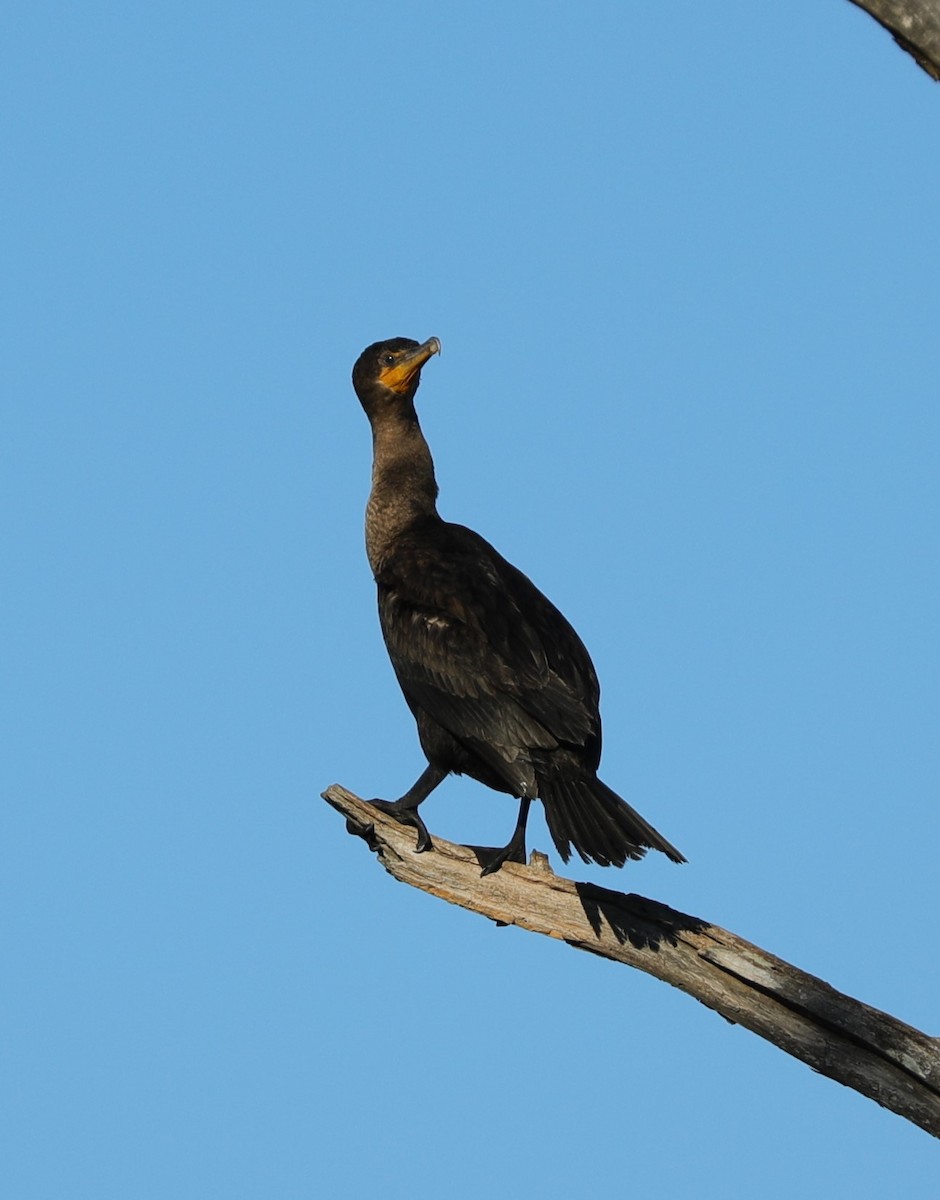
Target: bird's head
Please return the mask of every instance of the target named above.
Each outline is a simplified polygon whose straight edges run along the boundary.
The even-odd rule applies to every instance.
[[[440,342],[435,336],[420,344],[409,338],[394,338],[372,344],[362,352],[355,364],[352,375],[354,389],[370,420],[384,412],[399,409],[404,405],[410,408],[420,380],[421,369],[427,360],[442,349]]]

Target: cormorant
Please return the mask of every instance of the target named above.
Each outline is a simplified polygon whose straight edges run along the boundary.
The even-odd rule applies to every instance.
[[[423,365],[442,348],[437,337],[423,343],[399,337],[375,343],[364,350],[353,368],[353,385],[372,427],[374,453],[371,491],[366,512],[366,547],[377,586],[380,623],[395,673],[415,720],[428,765],[413,786],[396,801],[371,801],[418,831],[417,850],[431,848],[431,838],[417,809],[448,773],[466,774],[521,801],[511,840],[485,866],[484,874],[497,870],[506,861],[525,862],[525,825],[532,800],[541,798],[551,836],[563,860],[568,862],[572,845],[585,862],[619,866],[655,847],[676,862],[686,861],[679,851],[596,776],[602,746],[598,680],[587,650],[567,620],[528,579],[473,530],[442,520],[436,509],[437,487],[431,453],[420,428],[414,402]]]

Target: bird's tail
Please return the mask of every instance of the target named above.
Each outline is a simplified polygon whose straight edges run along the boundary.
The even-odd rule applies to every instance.
[[[593,861],[603,866],[622,866],[627,859],[641,859],[648,848],[660,850],[676,863],[686,862],[684,856],[627,803],[599,779],[584,773],[564,776],[549,771],[539,774],[539,795],[542,800],[550,833],[563,861],[568,862],[572,845],[585,862]]]

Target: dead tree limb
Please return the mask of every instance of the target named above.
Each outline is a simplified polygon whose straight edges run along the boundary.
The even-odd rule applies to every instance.
[[[850,0],[870,15],[890,32],[900,47],[912,55],[919,65],[935,80],[940,80],[940,0]]]
[[[363,838],[389,873],[399,880],[498,922],[554,937],[572,946],[633,966],[681,989],[732,1022],[743,1025],[820,1072],[856,1090],[940,1138],[940,1041],[852,998],[726,930],[648,899],[556,876],[543,855],[534,853],[528,867],[509,863],[493,875],[481,877],[480,868],[495,851],[490,848],[460,846],[435,837],[433,852],[415,854],[415,833],[341,787],[334,784],[322,796],[347,819],[347,830]]]

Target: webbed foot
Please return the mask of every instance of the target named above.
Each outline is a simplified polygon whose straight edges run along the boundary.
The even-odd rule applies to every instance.
[[[511,839],[503,849],[498,851],[482,870],[481,877],[494,873],[500,869],[504,863],[509,861],[526,864],[525,832],[528,814],[532,799],[524,796],[520,801],[520,806],[517,821]]]
[[[505,862],[514,862],[525,865],[527,860],[524,834],[520,837],[514,836],[508,844],[496,853],[493,857],[483,868],[481,872],[481,877],[497,872]]]
[[[403,825],[414,827],[417,831],[416,853],[420,853],[433,849],[433,843],[429,832],[423,820],[418,812],[417,806],[404,804],[400,801],[388,801],[377,799],[371,799],[368,803],[390,816]]]

